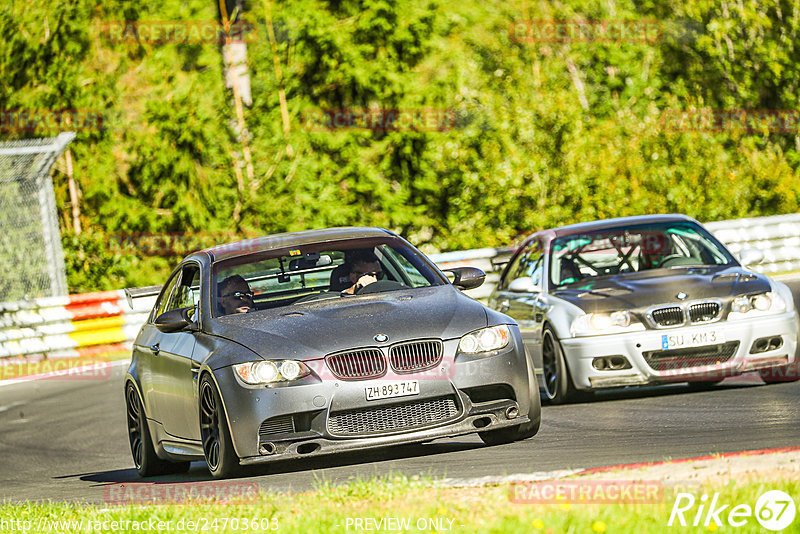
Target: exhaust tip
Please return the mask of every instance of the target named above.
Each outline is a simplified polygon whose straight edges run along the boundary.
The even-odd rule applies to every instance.
[[[510,406],[512,407],[507,408],[505,414],[507,419],[514,419],[518,417],[519,413],[519,409],[515,406]]]
[[[262,443],[259,447],[259,453],[263,455],[271,455],[276,452],[276,448],[274,444],[275,443],[268,442]]]

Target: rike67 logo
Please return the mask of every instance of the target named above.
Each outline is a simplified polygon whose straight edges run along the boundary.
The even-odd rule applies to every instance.
[[[781,490],[770,490],[759,496],[753,508],[748,504],[740,504],[734,505],[720,502],[718,493],[714,493],[710,501],[708,495],[704,494],[698,499],[690,493],[678,493],[667,524],[670,527],[674,525],[686,526],[690,524],[695,527],[700,526],[709,527],[713,524],[717,527],[723,526],[723,520],[732,527],[739,527],[749,524],[753,518],[765,529],[771,531],[781,531],[792,524],[796,515],[796,505],[791,496]]]

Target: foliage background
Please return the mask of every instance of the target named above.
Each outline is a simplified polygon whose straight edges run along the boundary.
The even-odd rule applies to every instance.
[[[80,133],[72,146],[84,233],[71,233],[69,198],[63,164],[55,172],[70,290],[80,291],[159,283],[179,257],[197,247],[262,234],[339,225],[379,225],[402,233],[426,252],[503,245],[540,228],[593,219],[647,213],[682,212],[704,221],[799,211],[800,136],[766,131],[669,132],[661,119],[664,110],[798,110],[800,3],[795,1],[713,0],[605,0],[448,2],[443,0],[245,0],[240,15],[258,27],[258,38],[247,47],[254,104],[245,110],[255,177],[240,184],[233,169],[241,157],[230,90],[225,88],[220,47],[213,44],[112,43],[98,29],[103,21],[217,20],[219,13],[215,0],[187,0],[159,3],[130,0],[12,1],[0,5],[0,110],[79,109],[103,111],[104,128]],[[317,109],[368,108],[453,110],[457,126],[444,132],[312,131],[303,125],[304,114]],[[515,21],[550,20],[655,20],[664,31],[656,42],[520,42],[509,31]],[[266,25],[268,6],[283,76],[278,81]],[[289,133],[283,132],[278,89],[285,89],[290,119]],[[171,236],[166,251],[143,245],[142,237]],[[3,132],[4,139],[52,135],[58,132]]]

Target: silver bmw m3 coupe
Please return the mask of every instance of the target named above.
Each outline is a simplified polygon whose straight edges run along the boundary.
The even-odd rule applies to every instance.
[[[749,371],[759,372],[765,382],[798,380],[797,361],[798,315],[788,286],[745,268],[742,263],[760,261],[758,250],[744,251],[741,262],[696,221],[682,215],[654,215],[583,223],[535,233],[527,238],[507,265],[489,304],[518,321],[525,344],[537,369],[542,396],[554,404],[568,401],[582,391],[671,382],[688,382],[696,386],[707,386]]]

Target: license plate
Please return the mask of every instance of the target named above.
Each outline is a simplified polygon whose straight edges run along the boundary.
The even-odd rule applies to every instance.
[[[662,350],[677,349],[682,348],[721,344],[726,342],[724,332],[717,330],[702,330],[700,331],[691,331],[677,332],[670,334],[663,334],[661,337],[661,346]]]
[[[366,401],[398,397],[419,395],[419,383],[417,380],[407,381],[387,382],[365,387]]]

